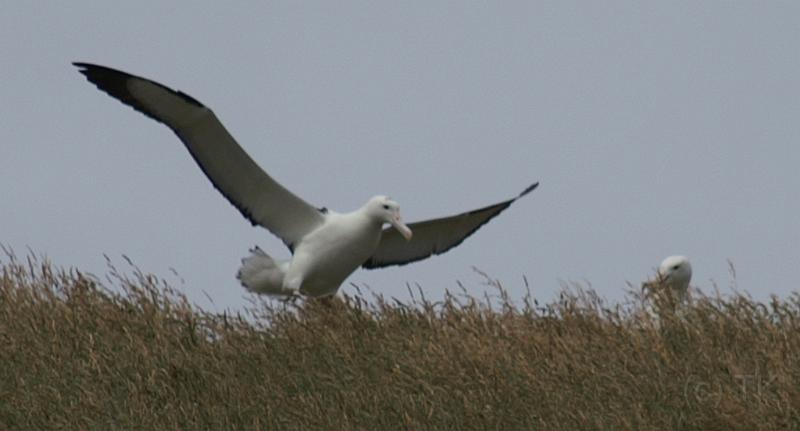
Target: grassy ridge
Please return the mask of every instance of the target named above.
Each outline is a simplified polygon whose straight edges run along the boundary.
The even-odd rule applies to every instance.
[[[447,295],[435,303],[421,298],[408,304],[358,298],[272,307],[256,306],[247,318],[209,313],[191,306],[183,296],[155,278],[137,271],[127,277],[112,268],[107,285],[116,286],[113,291],[77,271],[64,271],[30,258],[23,262],[8,257],[0,271],[0,429],[68,428],[151,429],[239,428],[250,429],[431,429],[798,429],[800,420],[800,297],[760,304],[744,296],[699,298],[678,317],[671,313],[646,312],[634,294],[629,305],[607,306],[590,291],[575,289],[563,292],[559,301],[541,306],[527,300],[517,306],[501,296],[492,307],[483,299]]]

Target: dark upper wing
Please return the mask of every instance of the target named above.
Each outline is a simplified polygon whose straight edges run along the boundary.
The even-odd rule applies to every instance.
[[[290,248],[306,234],[323,222],[324,216],[315,208],[293,194],[273,179],[256,164],[227,131],[211,110],[195,99],[182,92],[173,90],[156,82],[102,66],[84,63],[73,63],[87,79],[101,90],[151,118],[168,126],[176,133],[200,167],[215,187],[252,223],[263,226],[282,239]]]
[[[483,225],[507,208],[518,199],[527,194],[538,186],[538,182],[527,188],[515,198],[479,209],[448,217],[408,224],[413,233],[412,240],[406,241],[393,226],[383,230],[381,239],[377,248],[372,257],[363,264],[363,268],[370,269],[394,265],[403,265],[435,255],[441,254],[458,245]]]

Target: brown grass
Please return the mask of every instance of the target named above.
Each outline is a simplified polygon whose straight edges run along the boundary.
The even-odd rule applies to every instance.
[[[76,270],[57,270],[46,261],[29,258],[24,263],[9,256],[0,269],[0,425],[4,429],[311,429],[699,429],[797,429],[800,425],[800,296],[760,303],[742,295],[699,297],[679,314],[647,312],[634,293],[624,305],[607,305],[590,290],[567,288],[557,302],[540,306],[528,297],[520,304],[513,304],[494,281],[498,297],[491,299],[446,294],[440,302],[419,298],[404,304],[374,296],[270,306],[259,303],[245,317],[210,313],[190,305],[184,296],[153,276],[134,270],[130,277],[111,268],[108,280],[101,282]]]

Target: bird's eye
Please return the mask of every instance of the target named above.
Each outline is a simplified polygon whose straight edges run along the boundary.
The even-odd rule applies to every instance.
[[[385,204],[382,206],[384,208],[382,209],[389,210],[389,206]]]
[[[679,265],[675,265],[671,268],[674,270],[676,270],[681,266]]]

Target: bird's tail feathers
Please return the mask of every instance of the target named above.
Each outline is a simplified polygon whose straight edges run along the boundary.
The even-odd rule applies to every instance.
[[[250,255],[242,259],[242,265],[238,271],[236,277],[246,289],[254,293],[281,296],[289,296],[296,293],[283,287],[283,281],[285,273],[288,268],[288,262],[280,262],[275,260],[257,246],[250,250]]]

